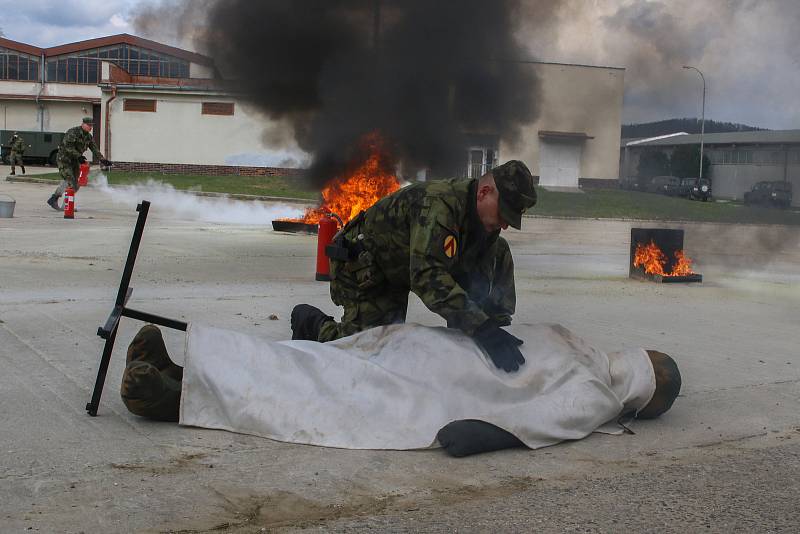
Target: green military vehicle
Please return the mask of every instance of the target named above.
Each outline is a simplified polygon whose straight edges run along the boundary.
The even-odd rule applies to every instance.
[[[0,130],[0,157],[6,165],[9,161],[11,137],[16,133],[22,137],[24,142],[27,147],[23,157],[24,163],[48,163],[55,166],[58,147],[64,135],[64,132],[49,132],[14,130]]]
[[[763,181],[755,184],[750,191],[744,193],[744,203],[747,205],[760,205],[787,209],[791,206],[792,198],[792,186],[791,182],[783,181]]]

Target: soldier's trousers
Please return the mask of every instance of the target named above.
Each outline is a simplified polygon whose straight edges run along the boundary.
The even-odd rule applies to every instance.
[[[58,170],[62,180],[58,187],[57,187],[53,195],[60,197],[66,189],[68,185],[71,186],[76,194],[80,187],[77,177],[79,176],[79,165],[77,161],[67,161],[59,159],[57,162],[58,164]]]
[[[345,307],[341,322],[327,321],[321,326],[318,341],[327,342],[373,327],[405,322],[408,304],[408,290],[391,286],[378,272],[366,277],[385,281],[375,284],[364,284],[364,271],[377,268],[373,265],[366,265],[356,260],[349,262],[331,261],[330,292],[333,303]],[[488,284],[461,284],[472,300],[479,304],[485,312],[501,326],[509,324],[515,309],[514,267],[510,249],[504,238],[498,238],[496,255],[481,258],[479,264],[470,270],[485,274]]]
[[[15,152],[11,150],[9,157],[10,164],[11,168],[11,172],[14,173],[15,171],[15,164],[21,167],[24,173],[25,168],[24,165],[22,155]]]

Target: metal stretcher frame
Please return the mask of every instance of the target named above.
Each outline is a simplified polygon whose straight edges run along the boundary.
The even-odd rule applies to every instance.
[[[98,328],[97,335],[106,340],[100,361],[98,372],[91,400],[86,406],[86,410],[90,416],[96,416],[119,324],[122,317],[127,317],[186,332],[187,323],[144,312],[127,307],[127,303],[133,290],[130,286],[130,281],[151,202],[143,200],[136,209],[139,213],[128,254],[114,307],[104,325]]]

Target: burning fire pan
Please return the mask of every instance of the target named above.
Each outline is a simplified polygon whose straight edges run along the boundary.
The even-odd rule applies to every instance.
[[[273,220],[272,223],[274,231],[297,233],[318,234],[318,225],[286,220]]]
[[[683,254],[684,230],[676,229],[655,229],[631,228],[629,271],[629,277],[661,283],[675,283],[702,282],[702,275],[697,273],[689,273],[676,275],[648,273],[643,265],[635,266],[636,251],[639,246],[647,246],[652,242],[663,254],[664,258],[663,271],[670,274],[679,262],[678,256]],[[676,256],[676,252],[681,253]]]

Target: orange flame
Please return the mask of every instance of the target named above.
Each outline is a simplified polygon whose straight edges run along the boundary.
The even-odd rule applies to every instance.
[[[397,191],[400,187],[400,182],[392,172],[386,170],[388,158],[382,140],[377,132],[373,132],[364,136],[361,142],[368,152],[367,159],[353,171],[346,175],[334,178],[326,184],[322,191],[323,202],[318,208],[309,208],[302,219],[285,219],[297,222],[302,222],[308,224],[317,224],[322,216],[332,212],[340,217],[345,224],[364,210],[370,207],[383,197]]]
[[[674,254],[677,261],[669,273],[664,272],[664,266],[667,262],[667,257],[655,243],[652,239],[649,244],[645,245],[638,243],[634,257],[634,267],[638,267],[642,266],[647,274],[666,276],[685,276],[694,274],[691,268],[693,262],[689,257],[684,254],[683,250],[676,250]]]

